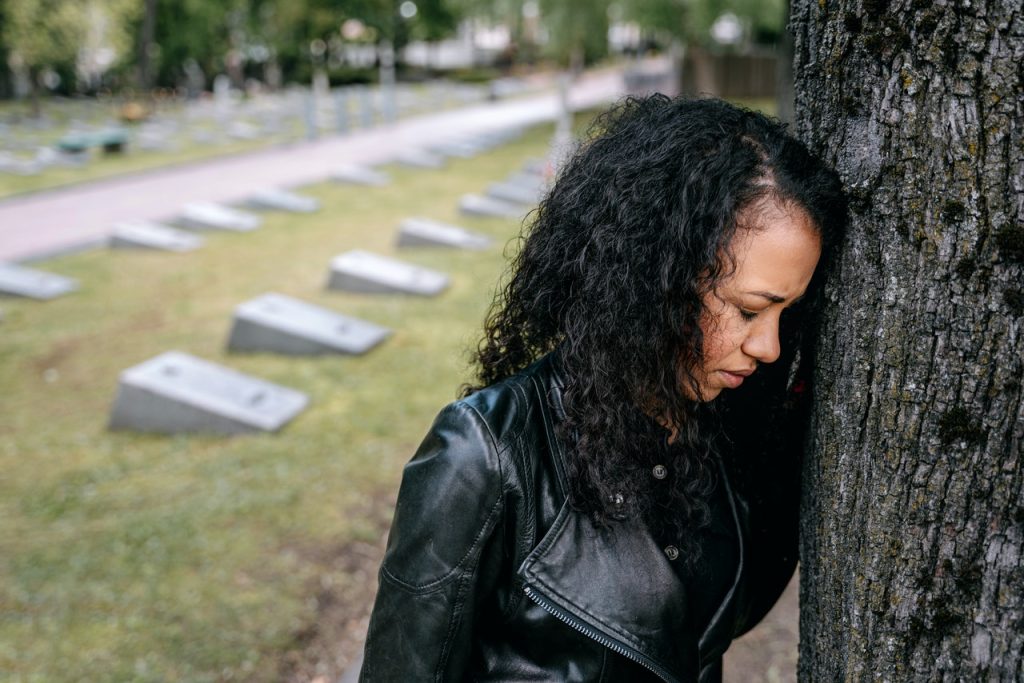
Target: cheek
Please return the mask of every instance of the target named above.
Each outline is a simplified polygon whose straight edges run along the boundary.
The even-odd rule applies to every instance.
[[[731,325],[726,314],[723,305],[719,304],[712,310],[707,310],[701,319],[700,326],[703,337],[703,364],[708,365],[730,352]]]

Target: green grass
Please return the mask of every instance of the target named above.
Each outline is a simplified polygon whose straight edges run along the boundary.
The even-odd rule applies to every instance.
[[[0,681],[272,681],[278,678],[282,655],[316,619],[315,589],[326,578],[339,584],[357,580],[326,558],[329,550],[360,542],[378,543],[387,525],[400,471],[435,415],[468,377],[465,352],[474,343],[504,261],[503,247],[519,227],[512,221],[459,219],[455,206],[460,193],[479,189],[544,151],[551,129],[533,129],[521,140],[473,160],[453,160],[446,172],[391,169],[392,186],[370,189],[326,184],[304,190],[323,201],[323,211],[310,217],[270,213],[263,228],[250,234],[210,234],[205,248],[190,254],[98,250],[54,259],[38,267],[80,279],[81,292],[49,302],[4,299],[0,338]],[[168,437],[108,432],[105,427],[121,370],[169,349],[180,350],[309,393],[311,406],[278,434],[228,438],[189,436]],[[267,291],[277,291],[394,328],[394,337],[363,357],[289,357],[228,354],[224,349],[234,305]],[[392,255],[396,223],[411,214],[456,222],[497,238],[496,247],[482,253],[422,249],[402,251],[399,257],[452,274],[452,288],[437,299],[342,294],[323,290],[330,257],[355,247]]]

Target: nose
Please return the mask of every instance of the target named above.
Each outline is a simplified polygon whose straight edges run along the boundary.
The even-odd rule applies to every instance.
[[[779,336],[779,320],[774,316],[763,316],[763,320],[759,322],[750,328],[750,333],[744,341],[742,349],[747,355],[762,363],[771,363],[779,358],[781,351]]]

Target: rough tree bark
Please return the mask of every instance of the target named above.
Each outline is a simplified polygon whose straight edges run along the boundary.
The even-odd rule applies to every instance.
[[[797,133],[838,168],[851,195],[851,226],[828,296],[823,334],[816,358],[816,395],[803,495],[800,678],[806,681],[1024,681],[1024,406],[1021,387],[1024,370],[1024,94],[1024,13],[1018,0],[792,0],[791,26],[795,39]]]

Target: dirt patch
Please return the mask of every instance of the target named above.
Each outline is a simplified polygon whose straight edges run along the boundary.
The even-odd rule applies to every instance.
[[[333,547],[291,548],[306,560],[320,567],[319,580],[310,586],[309,594],[316,597],[316,618],[294,637],[293,647],[282,655],[277,679],[286,683],[334,683],[361,654],[373,601],[377,588],[377,572],[383,556],[394,503],[394,492],[383,492],[367,496],[365,504],[350,514],[358,515],[380,533],[377,543],[354,541]]]

